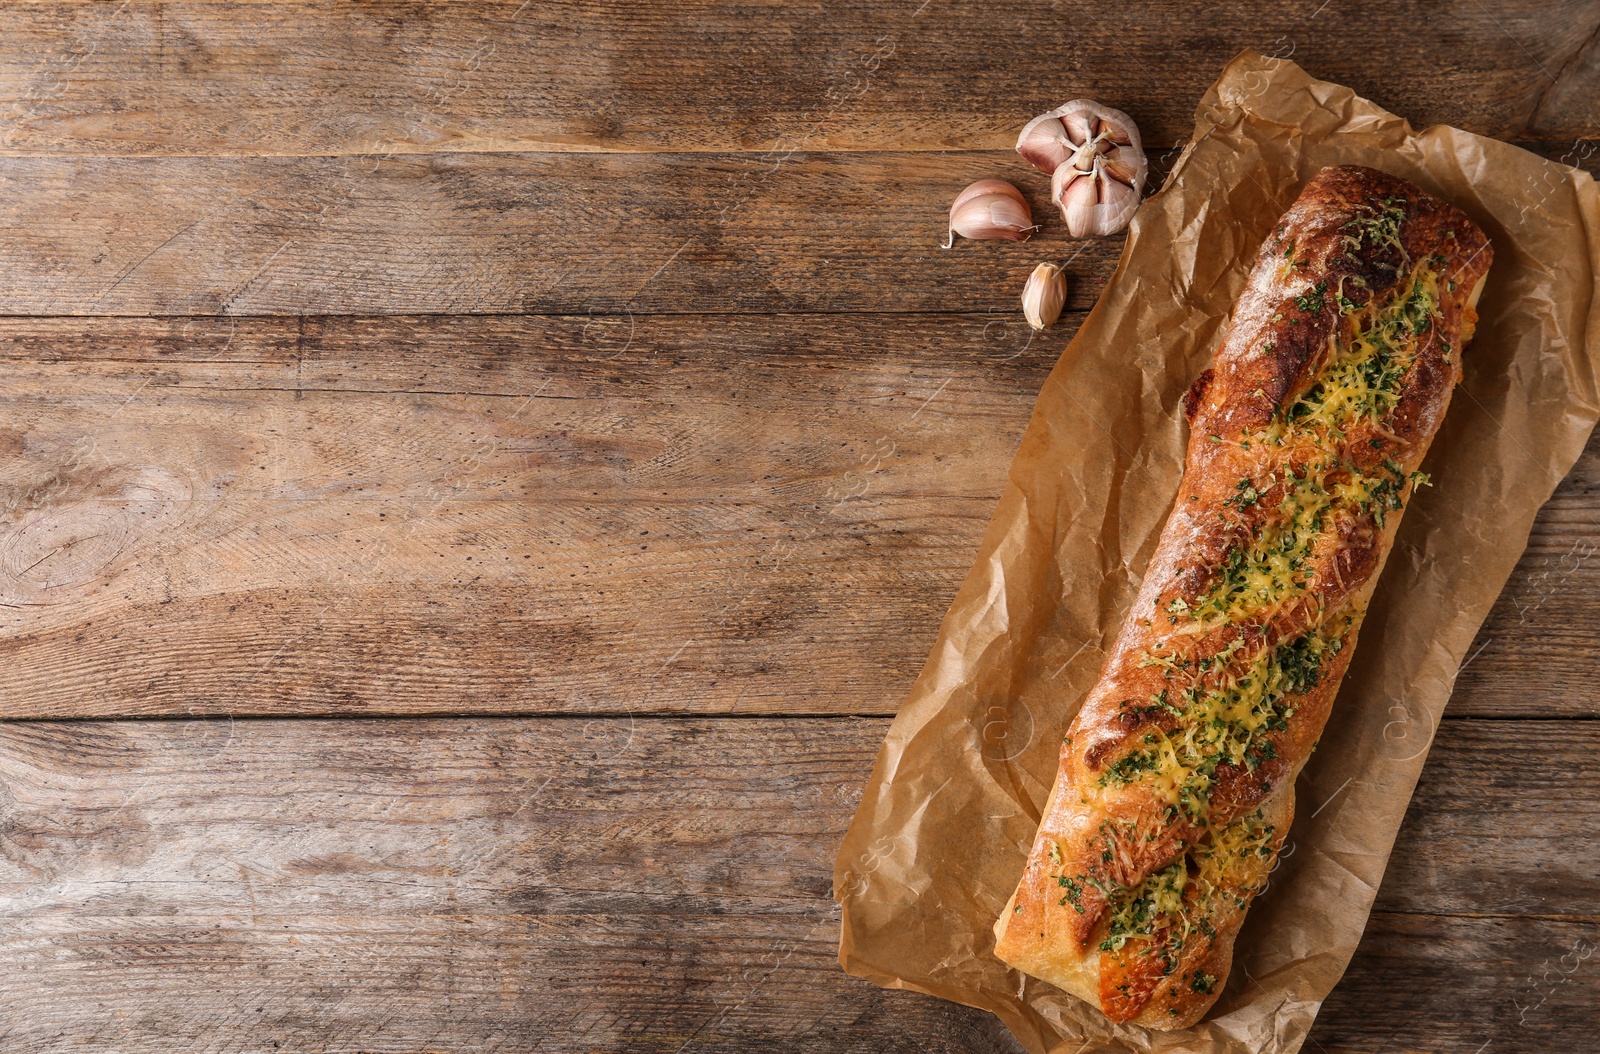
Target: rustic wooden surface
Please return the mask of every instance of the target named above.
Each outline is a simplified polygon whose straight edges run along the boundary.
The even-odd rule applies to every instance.
[[[0,1049],[26,1051],[1014,1050],[988,1015],[848,978],[837,968],[830,863],[884,730],[973,554],[1041,381],[1114,266],[1119,242],[1069,243],[1056,226],[1025,245],[938,247],[949,195],[980,175],[1010,175],[1047,216],[1041,184],[1009,150],[1021,122],[1068,97],[1099,97],[1138,118],[1159,180],[1188,132],[1198,95],[1241,46],[1289,57],[1423,124],[1447,121],[1600,172],[1600,2],[1579,2],[1131,4],[676,5],[129,3],[0,7],[0,699],[0,977]],[[1599,774],[1600,438],[1556,492],[1462,674],[1360,951],[1305,1047],[1309,1051],[1586,1051],[1600,988]],[[1036,261],[1071,259],[1069,315],[1032,341],[1014,312],[1016,289]]]
[[[461,719],[21,723],[0,730],[8,777],[0,811],[6,834],[0,884],[7,906],[0,947],[10,967],[0,977],[9,1049],[237,1050],[239,1033],[294,1050],[551,1050],[1011,1050],[999,1021],[914,994],[887,992],[847,977],[837,967],[831,859],[888,722],[887,718],[539,718]],[[1445,723],[1358,959],[1318,1027],[1323,1049],[1468,1049],[1509,1035],[1531,1050],[1585,1050],[1600,989],[1594,920],[1600,913],[1597,770],[1600,728],[1595,722],[1460,720]],[[1517,816],[1514,826],[1484,822],[1498,812]]]

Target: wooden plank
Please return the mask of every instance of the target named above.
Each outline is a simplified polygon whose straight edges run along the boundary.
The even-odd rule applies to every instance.
[[[659,312],[852,311],[1000,311],[1012,318],[1027,274],[1039,261],[1074,257],[1071,305],[1090,307],[1122,248],[1120,238],[1071,242],[1059,222],[1027,244],[966,242],[944,251],[948,202],[972,178],[1009,174],[1027,189],[1041,218],[1047,209],[1048,181],[1014,155],[886,153],[797,156],[752,177],[748,159],[736,155],[486,154],[409,157],[0,159],[0,315],[366,314],[538,313],[617,316]]]
[[[844,977],[835,960],[837,921],[830,898],[831,861],[888,720],[543,719],[519,720],[77,722],[0,724],[0,811],[8,831],[0,861],[0,945],[11,967],[0,978],[0,1031],[13,1046],[41,1053],[115,1043],[120,1051],[283,1049],[522,1049],[536,1039],[552,1050],[1010,1050],[997,1023],[981,1015]],[[1596,846],[1573,832],[1594,829],[1592,788],[1600,728],[1588,722],[1454,722],[1443,729],[1360,955],[1314,1033],[1325,1050],[1371,1050],[1399,1035],[1417,1048],[1505,1046],[1536,1040],[1543,1051],[1584,1051],[1600,980],[1600,960],[1529,986],[1600,922]]]
[[[1041,261],[1067,263],[1069,308],[1091,308],[1121,253],[1122,238],[1070,240],[1048,199],[1048,181],[1012,153],[795,154],[769,165],[735,154],[472,154],[382,157],[226,158],[0,158],[0,315],[574,314],[590,317],[693,312],[990,312],[1013,320],[1026,275]],[[948,203],[963,186],[980,176],[1009,176],[1028,196],[1045,230],[1026,243],[964,241],[944,250]],[[1600,172],[1599,154],[1580,160]],[[1557,143],[1545,152],[1572,154]]]
[[[1600,716],[1600,651],[1596,647],[1596,627],[1600,625],[1600,434],[1598,430],[1537,518],[1527,550],[1483,626],[1460,673],[1448,712],[1454,715],[1507,717]]]
[[[536,722],[203,722],[0,726],[9,848],[0,869],[6,973],[0,1035],[35,1053],[114,1041],[120,1050],[338,1049],[343,1050],[523,1050],[536,1041],[554,1050],[788,1049],[826,1052],[886,1039],[934,1051],[1013,1050],[998,1022],[980,1013],[863,984],[838,969],[829,862],[886,722],[650,722],[551,720]]]
[[[923,661],[940,618],[969,566],[1040,384],[1078,316],[1041,341],[985,316],[506,318],[0,320],[0,421],[0,648],[11,674],[0,687],[0,714],[16,717],[190,714],[644,712],[892,713]],[[1530,549],[1466,669],[1451,713],[1524,716],[1595,714],[1593,626],[1600,621],[1600,438],[1540,517]]]
[[[1412,1054],[1436,1051],[1539,1051],[1551,1054],[1579,1054],[1592,1048],[1593,1009],[1600,1000],[1600,936],[1595,918],[1568,920],[1537,917],[1474,918],[1379,913],[1372,917],[1363,943],[1343,979],[1325,1003],[1303,1051],[1342,1054],[1377,1051]]]
[[[10,154],[388,154],[447,151],[713,151],[1009,149],[1026,119],[1069,98],[1093,97],[1129,110],[1144,125],[1146,141],[1163,150],[1190,131],[1195,102],[1231,56],[1245,46],[1292,57],[1317,76],[1344,82],[1421,125],[1443,121],[1496,137],[1565,140],[1596,134],[1600,77],[1592,38],[1600,13],[1581,0],[1549,4],[1334,3],[1308,6],[1257,0],[1220,6],[1197,0],[1165,5],[1157,20],[1138,7],[1052,9],[1019,0],[988,5],[980,17],[960,4],[869,5],[684,3],[665,8],[593,0],[556,6],[510,2],[426,6],[390,1],[352,5],[281,3],[246,7],[247,18],[222,4],[138,3],[12,5],[0,49],[0,147]]]
[[[1600,799],[1593,791],[1600,774],[1600,727],[1589,721],[1517,721],[1460,719],[1444,721],[1412,801],[1396,851],[1384,879],[1378,908],[1387,912],[1495,917],[1519,915],[1600,921],[1600,846],[1591,835],[1600,825]]]
[[[976,315],[857,318],[590,320],[586,319],[226,320],[7,321],[0,326],[8,383],[0,398],[1,442],[13,455],[0,462],[0,648],[13,672],[0,687],[0,713],[10,716],[195,713],[639,711],[891,712],[922,662],[943,611],[969,564],[1053,351]]]
[[[1364,939],[1343,980],[1326,1002],[1304,1050],[1321,1052],[1422,1051],[1587,1050],[1600,983],[1600,855],[1591,836],[1600,815],[1594,792],[1600,732],[1592,722],[1446,720],[1414,796]],[[1580,749],[1568,756],[1560,740],[1570,736]]]

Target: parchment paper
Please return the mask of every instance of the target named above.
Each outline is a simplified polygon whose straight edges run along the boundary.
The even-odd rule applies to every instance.
[[[1341,86],[1314,80],[1294,64],[1243,52],[1201,100],[1194,137],[1161,190],[1137,211],[1118,269],[1045,384],[975,564],[945,618],[931,656],[891,728],[837,863],[834,894],[844,908],[840,958],[846,970],[885,985],[919,990],[996,1012],[1030,1051],[1295,1052],[1357,946],[1405,810],[1465,652],[1524,548],[1535,514],[1579,454],[1599,414],[1600,313],[1594,304],[1600,261],[1600,194],[1590,176],[1511,146],[1443,126],[1420,131]],[[1021,874],[1070,720],[1097,676],[1177,491],[1186,440],[1180,396],[1211,359],[1260,242],[1320,166],[1356,162],[1400,175],[1466,210],[1491,236],[1496,251],[1475,339],[1464,354],[1465,380],[1423,467],[1434,479],[1408,510],[1322,741],[1298,783],[1298,815],[1282,862],[1248,918],[1223,997],[1195,1029],[1167,1034],[1111,1024],[1093,1007],[996,961],[991,926]]]

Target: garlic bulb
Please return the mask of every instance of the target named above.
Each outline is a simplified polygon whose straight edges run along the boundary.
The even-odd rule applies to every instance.
[[[1064,273],[1052,263],[1040,263],[1029,276],[1022,295],[1022,301],[1025,317],[1033,329],[1042,331],[1057,320],[1064,305],[1066,297],[1066,285]]]
[[[951,207],[949,217],[949,237],[942,247],[952,248],[955,234],[978,240],[1004,239],[1018,241],[1024,240],[1039,227],[1032,223],[1031,208],[1018,190],[1004,180],[986,179],[971,184],[958,195]]]
[[[1030,121],[1019,137],[1016,150],[1039,169],[1052,173],[1052,196],[1061,209],[1072,237],[1116,233],[1124,228],[1139,204],[1148,169],[1137,127],[1126,113],[1088,100],[1076,100]]]

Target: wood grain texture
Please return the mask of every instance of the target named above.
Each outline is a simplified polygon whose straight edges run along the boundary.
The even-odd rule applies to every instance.
[[[845,977],[834,962],[837,920],[830,897],[831,860],[888,720],[543,719],[333,722],[276,720],[0,725],[0,946],[11,967],[0,976],[0,1036],[29,1052],[271,1049],[368,1050],[1013,1050],[1000,1025],[985,1015]],[[1593,782],[1600,729],[1590,723],[1450,721],[1440,736],[1359,958],[1313,1034],[1326,1050],[1370,1050],[1398,1035],[1424,1049],[1576,1043],[1600,988],[1600,958],[1542,980],[1543,1005],[1519,1016],[1540,997],[1525,984],[1595,933],[1600,905],[1596,848],[1573,837],[1595,824],[1594,803],[1572,807]],[[1518,837],[1470,821],[1486,810],[1516,809]]]
[[[1117,238],[1071,242],[1059,221],[1025,245],[968,242],[943,250],[949,200],[978,175],[1008,175],[1030,195],[1041,219],[1048,209],[1048,181],[1014,154],[872,153],[798,155],[769,167],[739,154],[646,155],[531,153],[364,157],[214,158],[0,158],[0,315],[413,314],[538,313],[616,316],[666,312],[1014,311],[1027,275],[1039,261],[1073,259],[1070,304],[1091,307],[1122,249]]]
[[[1501,138],[1564,140],[1595,133],[1599,76],[1593,39],[1600,11],[1582,0],[1549,4],[1385,2],[1169,4],[1153,19],[1138,6],[989,4],[981,16],[965,5],[915,0],[871,5],[684,3],[661,7],[595,1],[551,7],[521,2],[423,5],[400,2],[245,5],[242,17],[225,4],[136,3],[13,5],[0,46],[0,150],[15,155],[388,154],[457,151],[717,151],[1009,149],[1025,120],[1070,98],[1093,97],[1130,111],[1159,150],[1189,134],[1193,103],[1228,59],[1244,46],[1293,58],[1316,76],[1344,83],[1422,126],[1440,121]]]
[[[914,676],[985,527],[1039,386],[1077,319],[1030,343],[1019,324],[985,316],[763,317],[258,319],[0,319],[0,421],[0,650],[12,672],[0,689],[0,712],[12,717],[190,714],[640,712],[891,713]],[[1540,517],[1522,569],[1490,618],[1451,713],[1529,715],[1592,714],[1594,576],[1600,573],[1600,440],[1595,441]]]
[[[192,713],[625,711],[630,710],[890,712],[921,663],[943,610],[970,561],[1054,348],[978,315],[861,318],[641,319],[145,320],[5,322],[0,329],[8,383],[0,398],[8,456],[0,464],[0,644],[14,674],[0,689],[0,710],[9,716]]]
[[[1325,1003],[1303,1050],[1333,1054],[1363,1054],[1373,1051],[1419,1054],[1441,1050],[1582,1051],[1590,1043],[1593,1009],[1600,997],[1600,939],[1595,918],[1479,917],[1392,914],[1376,912],[1344,979]]]
[[[1596,432],[1537,518],[1527,549],[1483,626],[1458,678],[1449,713],[1509,717],[1549,715],[1600,716],[1600,658],[1593,629],[1600,624],[1600,431]]]

